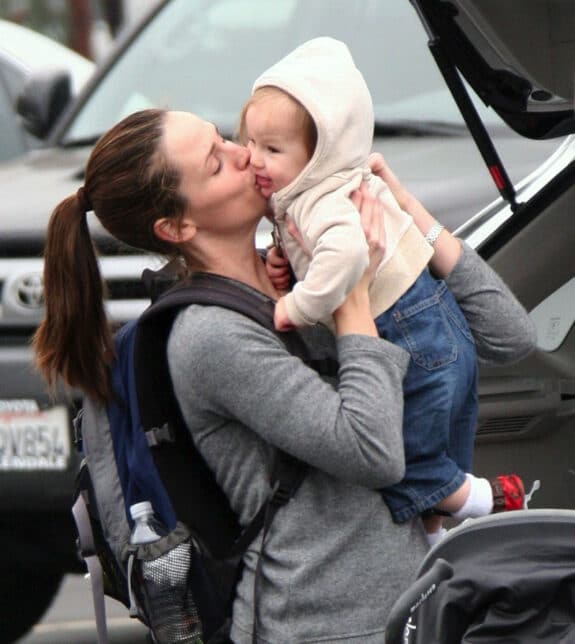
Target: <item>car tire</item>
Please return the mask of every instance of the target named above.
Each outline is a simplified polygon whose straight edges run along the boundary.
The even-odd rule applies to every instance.
[[[17,569],[0,569],[0,605],[2,609],[0,613],[0,632],[2,636],[1,641],[5,644],[14,642],[32,628],[42,617],[56,596],[63,577],[62,573],[50,571],[33,571],[22,567]]]

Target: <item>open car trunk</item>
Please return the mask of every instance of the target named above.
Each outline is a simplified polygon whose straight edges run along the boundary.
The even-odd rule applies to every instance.
[[[504,166],[468,98],[467,88],[462,79],[516,131],[527,138],[558,138],[575,132],[573,97],[575,78],[575,2],[564,0],[424,0],[411,0],[429,35],[429,46],[478,146],[501,197],[456,232],[477,248],[508,284],[531,313],[538,330],[538,349],[521,363],[502,368],[482,368],[480,379],[480,412],[474,473],[485,476],[517,472],[529,486],[536,478],[542,483],[530,507],[552,507],[575,508],[575,213],[575,141],[569,136],[554,156],[541,169],[514,187],[508,179]]]

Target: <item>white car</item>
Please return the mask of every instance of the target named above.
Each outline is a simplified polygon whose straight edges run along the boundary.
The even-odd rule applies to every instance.
[[[0,161],[16,157],[39,143],[21,126],[15,107],[17,100],[32,72],[45,68],[58,69],[69,73],[72,96],[77,95],[85,83],[91,76],[96,66],[93,62],[55,41],[37,32],[6,20],[0,20]]]

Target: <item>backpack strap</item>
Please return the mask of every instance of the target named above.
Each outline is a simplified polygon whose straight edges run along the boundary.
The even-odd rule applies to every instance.
[[[267,296],[252,289],[241,282],[215,274],[199,272],[177,282],[176,270],[170,262],[163,268],[157,271],[147,269],[143,270],[142,279],[151,295],[153,304],[141,315],[144,320],[159,314],[171,312],[172,322],[181,308],[193,304],[220,306],[234,310],[245,315],[276,334],[292,355],[296,355],[309,366],[322,375],[336,375],[339,366],[336,360],[330,358],[318,359],[311,359],[305,344],[296,330],[277,333],[273,322],[274,304]]]
[[[73,505],[72,511],[78,534],[77,542],[80,554],[86,565],[90,579],[95,617],[97,630],[98,644],[107,644],[107,630],[103,570],[97,554],[93,532],[85,499],[82,493],[79,493]]]
[[[148,435],[152,435],[151,445],[155,464],[173,505],[177,517],[185,522],[209,547],[215,559],[239,560],[251,542],[262,530],[262,544],[255,573],[254,590],[253,642],[257,639],[257,611],[263,552],[268,531],[278,510],[293,497],[305,477],[307,465],[280,450],[275,450],[271,479],[272,491],[248,525],[242,530],[225,495],[194,445],[181,414],[170,378],[166,347],[173,321],[181,309],[192,304],[225,307],[245,315],[275,333],[273,318],[274,305],[272,301],[235,280],[212,274],[198,273],[178,283],[168,291],[160,295],[141,317],[137,332],[134,358],[136,383],[141,418]],[[277,334],[290,353],[309,363],[307,348],[297,331]],[[195,486],[201,485],[202,495],[195,497],[187,492]],[[229,592],[226,602],[233,601],[233,592]],[[219,507],[221,511],[213,512],[212,507]]]
[[[143,427],[150,439],[154,461],[174,507],[175,515],[189,525],[212,549],[213,556],[217,559],[242,554],[265,524],[268,502],[274,509],[270,517],[295,494],[305,475],[306,465],[277,449],[272,474],[272,495],[244,530],[240,527],[226,497],[195,447],[180,412],[170,379],[166,351],[166,346],[172,324],[179,311],[192,304],[220,306],[239,312],[274,332],[273,317],[274,304],[269,298],[232,279],[208,273],[196,273],[158,296],[155,302],[142,314],[136,335],[135,356],[135,371],[140,411]],[[305,344],[297,332],[277,334],[290,352],[307,361],[308,353]],[[188,491],[192,485],[202,485],[201,498],[190,498]],[[209,510],[214,507],[223,508],[218,514]]]

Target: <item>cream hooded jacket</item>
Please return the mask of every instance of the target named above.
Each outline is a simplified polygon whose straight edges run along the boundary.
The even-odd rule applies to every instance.
[[[373,140],[374,115],[371,95],[345,44],[331,38],[323,37],[306,42],[263,73],[255,82],[253,91],[262,86],[274,86],[293,96],[307,109],[317,127],[317,144],[312,158],[294,181],[271,197],[271,203],[282,242],[298,282],[285,299],[288,316],[297,327],[321,321],[331,325],[331,314],[340,305],[364,272],[368,263],[368,248],[357,211],[348,197],[363,181],[367,181],[371,192],[383,199],[388,206],[385,218],[386,252],[370,290],[372,312],[375,317],[390,307],[415,281],[427,264],[433,252],[409,215],[401,210],[385,183],[370,172],[367,163]],[[303,243],[299,245],[286,229],[288,215],[299,230]]]

